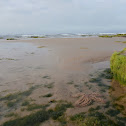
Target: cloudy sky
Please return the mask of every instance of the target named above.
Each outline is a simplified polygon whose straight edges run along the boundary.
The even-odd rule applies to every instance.
[[[83,33],[104,32],[126,32],[126,0],[0,0],[0,34],[45,34],[66,33]]]

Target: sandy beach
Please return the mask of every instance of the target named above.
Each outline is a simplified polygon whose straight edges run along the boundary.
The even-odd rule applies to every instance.
[[[30,104],[34,104],[41,105],[50,103],[48,108],[55,108],[56,102],[52,103],[49,101],[65,101],[70,102],[74,105],[78,98],[71,97],[74,95],[81,92],[82,93],[90,94],[94,92],[101,94],[105,101],[112,101],[109,93],[109,89],[106,89],[106,91],[102,91],[100,86],[96,85],[95,83],[91,83],[91,78],[97,77],[99,73],[110,67],[110,57],[114,51],[119,51],[126,47],[126,43],[121,42],[126,41],[125,37],[104,38],[96,37],[87,38],[48,38],[38,39],[16,40],[0,40],[0,99],[1,97],[0,105],[0,125],[7,121],[11,119],[15,119],[15,116],[9,117],[5,116],[12,112],[16,113],[20,117],[22,117],[30,114],[33,112],[25,110],[27,106],[22,106],[22,103],[27,100]],[[66,114],[68,116],[74,115],[81,112],[87,112],[89,108],[94,107],[101,106],[105,105],[103,103],[95,102],[89,106],[83,107],[76,107],[67,109]],[[11,94],[18,94],[30,90],[30,95],[23,95],[18,102],[14,98],[12,102],[17,102],[11,106],[8,104],[10,100],[2,100],[2,98],[5,99],[5,97]],[[58,122],[49,120],[42,124],[43,126],[58,125]],[[104,84],[111,87],[111,81],[103,79]],[[106,109],[102,109],[99,111],[105,112],[108,108]],[[35,87],[32,91],[30,89],[31,87]],[[52,94],[48,97],[46,97],[47,94]]]

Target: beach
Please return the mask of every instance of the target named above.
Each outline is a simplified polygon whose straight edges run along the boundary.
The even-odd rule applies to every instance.
[[[31,104],[42,105],[49,104],[47,109],[54,108],[58,101],[66,101],[72,103],[73,107],[78,98],[72,97],[74,95],[79,93],[83,93],[87,94],[96,93],[101,94],[103,99],[111,102],[111,98],[109,89],[104,86],[99,86],[96,82],[92,82],[91,79],[96,77],[106,69],[110,67],[110,57],[114,51],[119,51],[126,47],[126,43],[122,43],[126,40],[126,38],[124,37],[102,38],[98,37],[90,37],[86,38],[50,38],[17,40],[5,40],[1,39],[0,42],[0,94],[1,101],[0,104],[0,125],[7,121],[11,119],[15,119],[15,116],[6,117],[6,115],[13,112],[17,114],[19,117],[23,117],[37,111],[37,109],[30,111],[27,110],[27,106],[22,105],[24,101],[28,101],[30,105]],[[91,107],[95,107],[99,106],[103,107],[105,103],[95,102],[88,106],[80,107],[68,108],[65,115],[69,116],[74,115],[81,112],[87,112]],[[59,124],[51,119],[41,124],[45,126],[52,125],[57,125]],[[111,87],[111,81],[103,78],[102,81],[106,86]],[[13,97],[19,96],[19,99],[13,98],[11,99],[6,96],[12,95],[13,93]],[[105,108],[98,111],[105,112],[110,108]],[[25,95],[26,91],[31,92],[27,95]],[[13,104],[9,104],[9,102],[13,102]],[[121,118],[123,116],[120,114]]]

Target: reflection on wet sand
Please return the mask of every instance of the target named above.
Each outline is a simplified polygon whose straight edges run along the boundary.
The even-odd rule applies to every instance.
[[[82,112],[87,113],[91,116],[92,112],[97,112],[105,114],[105,119],[109,117],[112,120],[116,121],[116,118],[122,118],[123,116],[120,112],[120,115],[117,111],[114,119],[110,114],[111,112],[115,113],[116,109],[112,107],[111,98],[109,93],[109,89],[111,89],[111,81],[110,76],[106,76],[110,70],[103,71],[107,68],[109,68],[109,58],[114,50],[120,50],[124,47],[124,43],[115,43],[116,40],[124,41],[124,38],[113,38],[109,39],[95,38],[84,38],[70,39],[63,38],[65,39],[56,39],[18,40],[9,42],[4,40],[0,42],[0,107],[0,124],[9,120],[19,118],[26,120],[36,115],[40,116],[37,112],[41,111],[43,113],[47,114],[47,118],[38,123],[40,124],[46,120],[49,120],[41,125],[53,125],[65,123],[65,125],[73,125],[73,123],[65,118],[66,115],[73,116]],[[101,95],[105,103],[99,102],[93,102],[96,100],[92,100],[91,104],[84,107],[79,108],[74,106],[74,103],[79,99],[71,97],[72,94],[83,93],[87,94],[91,94],[95,92]],[[85,115],[85,119],[89,119],[89,116]],[[60,115],[56,113],[61,111]],[[28,115],[27,119],[26,119],[25,115]],[[54,120],[58,120],[58,122],[52,121]],[[34,115],[30,115],[33,113],[34,111]],[[64,122],[60,121],[64,119]],[[119,123],[125,123],[123,121]]]

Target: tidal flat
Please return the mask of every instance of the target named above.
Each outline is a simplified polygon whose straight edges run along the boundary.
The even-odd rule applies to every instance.
[[[126,47],[126,43],[121,43],[126,41],[126,38],[122,37],[105,38],[95,37],[89,38],[55,38],[51,39],[47,38],[41,39],[15,40],[0,40],[0,109],[0,125],[3,126],[59,126],[95,126],[93,125],[102,126],[126,126],[126,89],[122,89],[112,78],[110,70],[110,57],[114,51],[119,51]],[[80,101],[80,97],[85,95],[81,103]],[[92,98],[92,93],[95,93],[95,97]],[[87,103],[84,98],[87,98]]]

